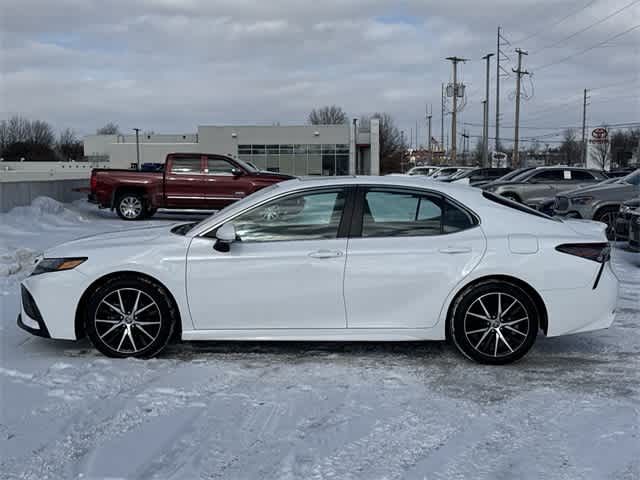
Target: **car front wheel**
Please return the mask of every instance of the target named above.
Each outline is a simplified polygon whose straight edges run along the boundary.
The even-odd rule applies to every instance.
[[[530,350],[535,341],[539,326],[539,315],[536,305],[525,291],[516,285],[507,282],[490,280],[470,287],[460,295],[455,304],[450,322],[450,333],[458,350],[467,357],[481,363],[498,365],[511,363],[520,359]]]
[[[156,355],[165,348],[172,336],[176,322],[176,310],[168,293],[163,287],[144,277],[130,276],[122,276],[112,278],[97,288],[91,295],[88,301],[85,319],[85,329],[93,345],[102,353],[110,357],[122,358],[129,357],[148,358]]]

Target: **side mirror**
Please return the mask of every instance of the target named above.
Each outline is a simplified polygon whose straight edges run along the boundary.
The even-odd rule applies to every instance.
[[[231,171],[231,173],[235,176],[239,176],[243,175],[244,171],[239,168],[233,168]]]
[[[230,249],[230,244],[236,240],[236,232],[233,223],[229,222],[224,224],[217,229],[216,234],[216,242],[213,248],[221,252],[228,252]]]

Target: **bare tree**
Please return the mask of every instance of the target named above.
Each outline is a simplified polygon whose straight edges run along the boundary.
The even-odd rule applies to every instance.
[[[566,129],[564,133],[564,137],[561,144],[559,149],[563,156],[567,165],[571,165],[576,162],[577,162],[580,157],[580,146],[576,140],[576,133],[574,129]]]
[[[311,111],[308,117],[309,124],[314,125],[335,125],[346,124],[348,121],[346,113],[342,109],[341,107],[334,105],[329,106],[325,106]]]
[[[61,131],[59,137],[56,147],[59,154],[66,160],[76,160],[82,158],[83,154],[83,143],[72,129],[67,128]]]
[[[116,135],[120,134],[119,127],[118,125],[112,122],[110,122],[101,127],[96,130],[96,134],[99,135]]]
[[[379,120],[380,161],[380,170],[382,174],[401,171],[403,159],[407,149],[407,144],[403,139],[400,131],[395,124],[393,117],[387,113],[375,113],[369,117],[363,117],[361,120],[361,125],[366,126],[370,124],[370,119],[375,118]]]
[[[39,120],[30,121],[27,143],[34,145],[39,145],[52,146],[55,142],[55,135],[52,127],[47,122]]]

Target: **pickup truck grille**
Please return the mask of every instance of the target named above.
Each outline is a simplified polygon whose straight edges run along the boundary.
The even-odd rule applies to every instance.
[[[558,196],[555,201],[554,210],[563,211],[568,209],[569,207],[569,201],[568,197]]]

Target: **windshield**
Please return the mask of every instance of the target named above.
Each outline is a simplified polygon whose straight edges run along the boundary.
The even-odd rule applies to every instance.
[[[532,168],[523,168],[512,171],[501,177],[496,180],[498,182],[510,181],[519,176],[532,170]]]
[[[256,197],[264,195],[278,188],[278,184],[276,183],[261,189],[235,202],[205,218],[199,222],[193,224],[189,229],[184,232],[185,233],[199,226],[208,222],[213,218],[218,216],[231,210],[241,208],[246,204],[254,201]]]
[[[245,161],[240,159],[234,158],[234,161],[239,164],[246,170],[253,173],[254,172],[258,172],[259,170],[257,167],[250,162]]]
[[[640,169],[635,170],[635,171],[624,177],[623,177],[622,181],[625,183],[631,184],[636,186],[640,185]]]

